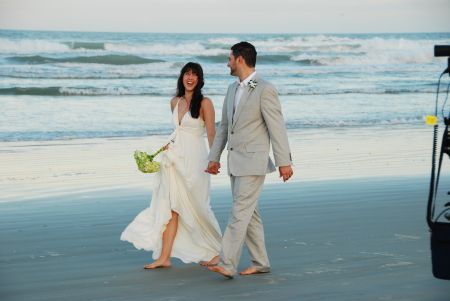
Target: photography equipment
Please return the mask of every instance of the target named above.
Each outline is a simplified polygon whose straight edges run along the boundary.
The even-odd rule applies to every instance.
[[[434,52],[434,56],[437,57],[450,57],[450,46],[448,45],[435,45]]]
[[[450,213],[445,213],[444,217],[448,220],[450,221]]]
[[[450,76],[450,47],[449,45],[435,45],[434,52],[434,56],[437,57],[449,57],[448,59],[448,63],[447,68],[443,73],[449,73]]]
[[[445,208],[434,220],[435,206],[441,169],[444,153],[450,157],[450,135],[449,131],[450,119],[450,111],[448,117],[444,117],[445,128],[442,141],[437,174],[436,171],[436,163],[437,141],[438,125],[434,125],[434,135],[432,161],[432,168],[429,195],[427,209],[427,222],[431,234],[430,238],[432,263],[432,269],[434,277],[446,280],[450,280],[450,223],[439,221],[442,215],[450,222],[450,213],[446,212],[450,210],[450,201],[445,204]],[[437,116],[438,100],[440,83],[442,76],[446,73],[450,73],[450,46],[435,45],[435,56],[449,56],[447,69],[443,72],[439,78],[437,90],[435,110],[435,116]],[[446,99],[442,108],[442,116],[448,96],[450,84],[447,87],[447,94]],[[450,195],[449,191],[446,195]]]

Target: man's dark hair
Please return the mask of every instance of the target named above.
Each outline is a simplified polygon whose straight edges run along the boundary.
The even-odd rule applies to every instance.
[[[234,45],[231,47],[232,53],[236,59],[240,56],[244,59],[248,67],[255,67],[256,64],[257,52],[254,46],[251,44],[247,42],[243,41]]]

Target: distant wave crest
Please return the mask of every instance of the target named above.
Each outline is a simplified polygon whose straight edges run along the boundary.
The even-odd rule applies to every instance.
[[[58,42],[54,42],[43,40],[35,40],[25,39],[16,41],[4,38],[0,38],[0,54],[26,54],[49,53],[62,53],[71,52],[72,50],[69,46]]]
[[[263,38],[251,42],[258,48],[258,64],[296,63],[301,65],[324,66],[371,65],[423,63],[438,62],[445,62],[444,58],[435,58],[430,50],[437,43],[450,43],[450,39],[437,41],[429,40],[411,40],[403,38],[389,38],[373,37],[368,39],[321,35],[316,36],[304,36]],[[113,42],[85,42],[81,41],[63,42],[25,39],[21,40],[0,39],[0,54],[41,54],[36,57],[22,58],[23,62],[32,64],[43,63],[54,60],[62,60],[69,62],[104,63],[109,64],[122,58],[132,61],[122,64],[135,64],[146,63],[147,58],[139,57],[139,55],[158,56],[188,56],[195,57],[204,62],[221,63],[226,62],[226,57],[229,52],[229,47],[239,40],[234,37],[220,37],[198,42],[175,44],[170,43],[140,44],[129,44]],[[69,58],[62,59],[46,58],[43,54],[73,53],[95,53],[104,55]],[[97,62],[103,58],[107,62]]]
[[[343,94],[387,94],[410,93],[435,93],[437,88],[429,88],[403,88],[396,89],[390,88],[377,88],[369,89],[371,88],[339,89],[332,90],[322,89],[318,90],[308,89],[283,89],[279,91],[279,95],[320,95]]]
[[[143,45],[130,45],[109,43],[105,43],[105,50],[113,52],[117,52],[129,54],[166,55],[173,55],[210,56],[214,56],[228,54],[229,50],[218,48],[212,48],[208,49],[203,45],[199,43],[190,43],[175,45],[165,44]]]
[[[147,64],[115,65],[89,63],[58,62],[51,64],[21,64],[9,66],[4,65],[0,70],[0,76],[13,78],[56,79],[114,79],[141,78],[161,76],[178,76],[183,63],[173,62],[158,62]],[[393,64],[389,65],[353,66],[327,66],[317,67],[303,66],[287,68],[272,66],[266,68],[260,67],[257,72],[263,76],[272,75],[279,75],[283,76],[296,75],[314,75],[340,73],[375,73],[398,72],[441,72],[444,67],[440,64]],[[223,68],[216,67],[205,70],[205,74],[209,76],[214,75],[229,75],[229,69],[224,66]]]
[[[286,123],[287,128],[315,127],[351,127],[366,126],[389,125],[414,124],[424,123],[426,116],[418,118],[397,118],[386,120],[381,120],[365,121],[367,120],[359,121],[345,121],[341,120],[337,121],[303,121],[296,123]]]
[[[66,87],[28,87],[24,88],[20,87],[16,87],[12,88],[6,88],[0,89],[0,95],[41,95],[56,96],[60,95],[75,96],[79,96],[114,95],[173,95],[176,89],[137,88],[117,87],[111,88],[89,87],[84,88]],[[393,89],[341,89],[331,90],[323,89],[319,90],[305,89],[282,89],[279,91],[279,95],[324,95],[347,94],[387,94],[410,93],[435,93],[436,88],[432,87],[427,88],[415,88]],[[204,95],[226,95],[226,89],[212,89],[204,88]]]
[[[168,135],[172,131],[170,124],[169,126],[153,130],[143,130],[127,131],[123,130],[109,131],[49,131],[17,132],[0,132],[0,141],[27,141],[60,140],[79,139],[94,138],[117,137],[138,137],[152,135]],[[424,122],[425,117],[419,117],[421,118],[401,119],[396,119],[373,121],[314,121],[288,122],[286,125],[288,129],[311,128],[318,128],[329,127],[333,128],[340,127],[353,127],[376,126],[402,125],[405,124],[419,124]]]
[[[10,57],[9,60],[22,63],[33,64],[63,63],[75,63],[98,64],[123,65],[142,64],[146,64],[160,62],[164,62],[163,60],[142,58],[142,57],[131,55],[114,55],[110,55],[90,56],[81,56],[70,58],[56,58],[46,57],[38,55],[34,56],[24,56]]]

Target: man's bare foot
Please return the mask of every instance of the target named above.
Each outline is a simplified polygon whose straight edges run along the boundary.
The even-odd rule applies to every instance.
[[[205,262],[201,262],[200,265],[204,266],[217,265],[219,261],[219,256],[215,256],[214,258],[209,261]]]
[[[159,259],[157,260],[151,264],[143,266],[144,269],[152,269],[166,267],[170,267],[171,265],[170,259],[166,260],[161,260]]]
[[[225,277],[232,278],[234,277],[224,268],[220,266],[216,266],[214,267],[208,267],[209,270],[219,273],[225,276]]]
[[[257,274],[264,273],[266,272],[261,272],[252,267],[249,267],[249,268],[245,270],[240,272],[239,274],[242,275],[246,275]]]

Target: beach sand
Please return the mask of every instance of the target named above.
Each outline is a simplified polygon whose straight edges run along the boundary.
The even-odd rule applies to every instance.
[[[28,142],[3,142],[0,147],[0,209],[0,300],[252,300],[448,300],[450,292],[449,282],[432,277],[428,233],[425,217],[431,163],[432,127],[417,128],[413,131],[407,127],[385,130],[381,127],[352,129],[289,130],[289,135],[295,164],[293,180],[283,184],[275,173],[268,175],[259,203],[259,209],[265,226],[266,242],[272,268],[271,273],[248,276],[237,276],[230,280],[197,264],[185,264],[174,258],[170,269],[143,270],[142,266],[151,262],[151,253],[137,250],[130,243],[119,240],[121,233],[137,214],[148,206],[151,197],[153,175],[138,173],[132,156],[134,151],[151,146],[156,151],[165,137]],[[222,156],[222,174],[212,178],[211,205],[223,231],[226,225],[231,204],[231,195],[224,156]],[[444,164],[441,190],[448,190],[448,165]],[[249,264],[248,253],[244,248],[239,269],[246,269]]]

